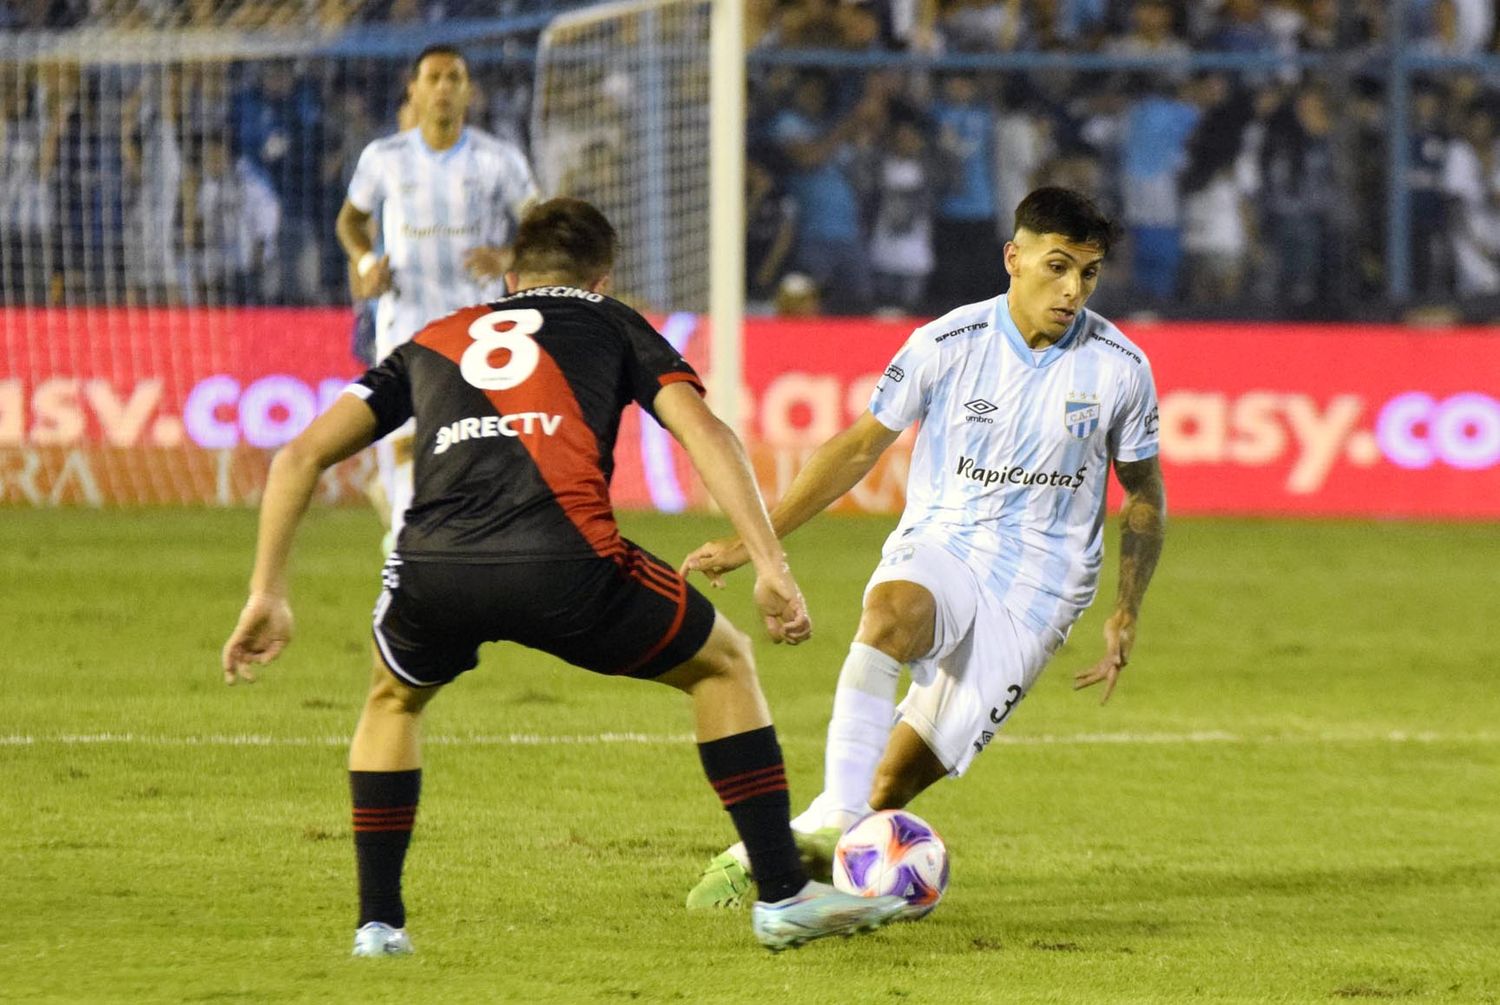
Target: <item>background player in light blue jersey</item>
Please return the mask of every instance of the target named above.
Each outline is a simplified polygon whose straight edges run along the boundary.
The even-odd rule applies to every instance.
[[[533,174],[520,148],[464,123],[473,90],[462,53],[449,46],[431,46],[413,62],[407,93],[417,125],[370,143],[361,154],[337,222],[337,237],[349,257],[354,295],[358,299],[378,297],[375,322],[375,359],[379,360],[431,322],[465,306],[505,296],[504,275],[511,265],[511,242],[525,207],[539,196]],[[412,494],[410,432],[385,438],[377,447],[382,482],[390,509],[390,542],[397,537]],[[383,254],[377,255],[371,223],[378,211]]]
[[[1014,236],[1003,251],[1010,292],[954,310],[915,331],[883,374],[866,413],[814,453],[771,515],[775,531],[784,538],[857,484],[906,427],[919,423],[908,480],[906,508],[866,589],[857,635],[840,673],[826,745],[824,790],[793,823],[805,851],[827,864],[839,832],[871,810],[902,807],[939,779],[962,774],[1005,722],[1094,596],[1102,554],[1106,488],[1111,465],[1126,492],[1121,514],[1119,585],[1114,609],[1106,621],[1104,658],[1075,676],[1075,689],[1103,683],[1106,701],[1131,656],[1140,606],[1161,550],[1165,531],[1165,493],[1158,460],[1155,386],[1144,353],[1108,321],[1084,309],[1117,229],[1085,196],[1063,188],[1041,188],[1028,195],[1016,209]],[[688,898],[688,907],[738,906],[750,887],[744,853],[735,846],[713,860]],[[743,544],[731,538],[707,543],[687,557],[682,569],[702,571],[715,585],[747,560]],[[901,666],[909,665],[913,685],[898,709],[895,699]]]

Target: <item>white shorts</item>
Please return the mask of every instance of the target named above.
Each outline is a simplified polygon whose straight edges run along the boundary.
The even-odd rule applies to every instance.
[[[1014,616],[1002,602],[982,590],[975,574],[966,564],[935,543],[908,540],[888,546],[864,593],[884,582],[901,581],[919,584],[933,596],[936,608],[933,649],[908,665],[913,684],[896,711],[956,777],[964,773],[976,755],[983,751],[1047,664],[1064,637],[1051,630],[1037,631]]]

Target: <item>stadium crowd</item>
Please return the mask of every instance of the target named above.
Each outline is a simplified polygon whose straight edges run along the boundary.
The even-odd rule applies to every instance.
[[[1146,309],[1200,316],[1342,316],[1382,310],[1386,284],[1388,3],[1384,0],[868,0],[747,0],[750,77],[747,279],[751,302],[766,310],[922,312],[993,294],[1012,206],[1038,182],[1092,191],[1126,225],[1127,239],[1098,296],[1104,310]],[[152,66],[35,61],[0,64],[0,290],[8,303],[339,303],[347,301],[345,266],[332,226],[360,149],[394,127],[404,65],[395,59],[334,59],[176,62]],[[1500,78],[1481,73],[1443,70],[1417,79],[1409,109],[1411,259],[1414,302],[1488,311],[1500,293]],[[9,30],[202,27],[340,32],[354,26],[537,12],[547,3],[464,0],[240,0],[0,0],[0,24]],[[883,59],[875,70],[784,57],[799,50],[937,56],[1016,52],[1092,53],[1163,61],[1149,70],[940,70]],[[1403,35],[1419,54],[1461,56],[1496,52],[1495,5],[1488,0],[1412,0]],[[529,61],[476,62],[474,124],[525,143],[529,116]],[[1270,55],[1341,53],[1338,73],[1281,68],[1187,74],[1174,60],[1202,51]]]

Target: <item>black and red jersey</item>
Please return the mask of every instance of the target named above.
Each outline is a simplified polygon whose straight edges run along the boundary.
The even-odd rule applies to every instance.
[[[594,556],[619,557],[625,548],[616,524],[609,495],[614,446],[623,410],[634,400],[651,414],[656,393],[670,382],[686,381],[703,393],[697,373],[643,317],[617,300],[571,287],[543,287],[459,311],[433,323],[350,386],[377,416],[377,437],[388,434],[415,416],[414,495],[396,550],[401,559],[483,563]]]

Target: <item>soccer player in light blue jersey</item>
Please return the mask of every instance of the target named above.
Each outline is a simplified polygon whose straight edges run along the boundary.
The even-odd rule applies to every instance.
[[[464,123],[473,88],[461,52],[445,45],[426,48],[413,63],[407,94],[418,120],[416,126],[372,142],[361,154],[337,222],[337,235],[351,262],[355,298],[377,298],[375,352],[377,362],[433,321],[470,304],[487,302],[505,295],[504,275],[511,265],[510,244],[525,207],[539,196],[535,179],[522,151],[512,144]],[[385,438],[377,447],[383,485],[390,508],[390,542],[398,536],[412,492],[410,431]],[[384,254],[376,255],[370,224],[378,211]]]
[[[1139,609],[1165,539],[1165,493],[1157,457],[1157,407],[1153,378],[1144,353],[1111,323],[1085,308],[1117,229],[1086,197],[1064,188],[1040,188],[1017,206],[1014,236],[1004,249],[1009,293],[956,309],[915,331],[884,372],[866,413],[816,451],[772,513],[773,528],[784,538],[858,483],[905,428],[919,423],[907,484],[907,506],[864,593],[861,622],[839,676],[826,743],[824,790],[793,823],[806,853],[827,861],[839,833],[871,810],[903,807],[935,781],[963,774],[1014,710],[1094,596],[1101,563],[1108,471],[1112,465],[1126,493],[1121,513],[1119,586],[1113,611],[1106,621],[1104,658],[1075,676],[1075,689],[1103,683],[1106,701],[1132,654]],[[738,906],[750,888],[746,859],[736,846],[713,860],[688,898],[688,907]],[[715,584],[747,560],[743,544],[732,538],[705,543],[682,566],[703,573]],[[901,666],[909,667],[912,687],[898,707],[895,700]]]

